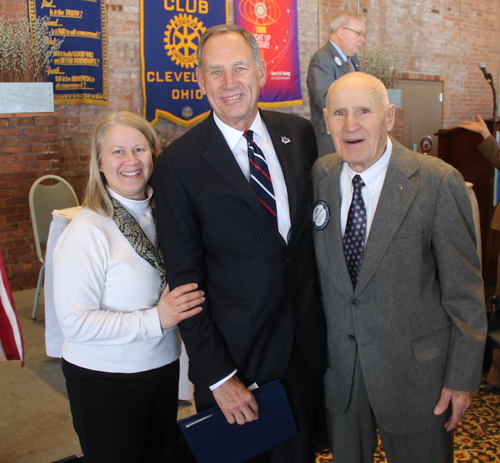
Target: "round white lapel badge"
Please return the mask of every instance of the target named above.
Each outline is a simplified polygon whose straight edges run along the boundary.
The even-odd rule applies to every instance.
[[[342,66],[342,62],[340,58],[337,55],[336,57],[335,55],[334,60],[337,66],[340,66],[338,67]]]
[[[320,200],[316,204],[313,210],[312,218],[313,220],[313,224],[314,228],[318,231],[324,230],[327,226],[330,220],[330,209],[328,205],[325,201]]]

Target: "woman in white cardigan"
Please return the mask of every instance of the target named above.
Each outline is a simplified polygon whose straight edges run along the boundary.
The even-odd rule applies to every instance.
[[[151,185],[154,163],[161,147],[155,132],[147,121],[133,113],[121,112],[107,117],[97,125],[93,135],[90,159],[90,174],[83,210],[75,217],[59,239],[54,254],[54,294],[56,313],[65,338],[62,348],[63,366],[75,429],[78,434],[86,463],[156,463],[171,461],[176,432],[177,396],[180,344],[177,323],[200,312],[204,299],[196,284],[189,284],[169,291],[157,238],[154,204]]]

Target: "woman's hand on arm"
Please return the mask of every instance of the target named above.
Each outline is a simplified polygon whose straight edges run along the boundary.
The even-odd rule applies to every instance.
[[[181,321],[200,313],[202,309],[201,305],[205,300],[203,291],[197,289],[198,285],[194,283],[178,286],[171,292],[167,283],[167,285],[158,303],[157,308],[162,329],[166,329],[175,326]]]

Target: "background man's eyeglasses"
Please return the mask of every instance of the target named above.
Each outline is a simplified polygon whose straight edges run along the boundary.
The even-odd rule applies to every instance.
[[[367,36],[365,32],[357,31],[353,29],[347,27],[343,27],[343,29],[346,29],[351,31],[357,34],[357,37],[360,38],[362,37],[366,39]]]

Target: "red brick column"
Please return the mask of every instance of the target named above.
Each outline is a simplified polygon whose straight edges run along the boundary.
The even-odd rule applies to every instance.
[[[57,113],[44,113],[42,114],[32,114],[0,115],[0,239],[6,271],[12,290],[26,289],[36,286],[40,265],[36,253],[28,203],[29,189],[36,179],[47,174],[60,174],[60,155]]]
[[[395,123],[392,130],[390,134],[399,142],[404,145],[404,116],[405,110],[403,109],[396,109],[395,122]]]

